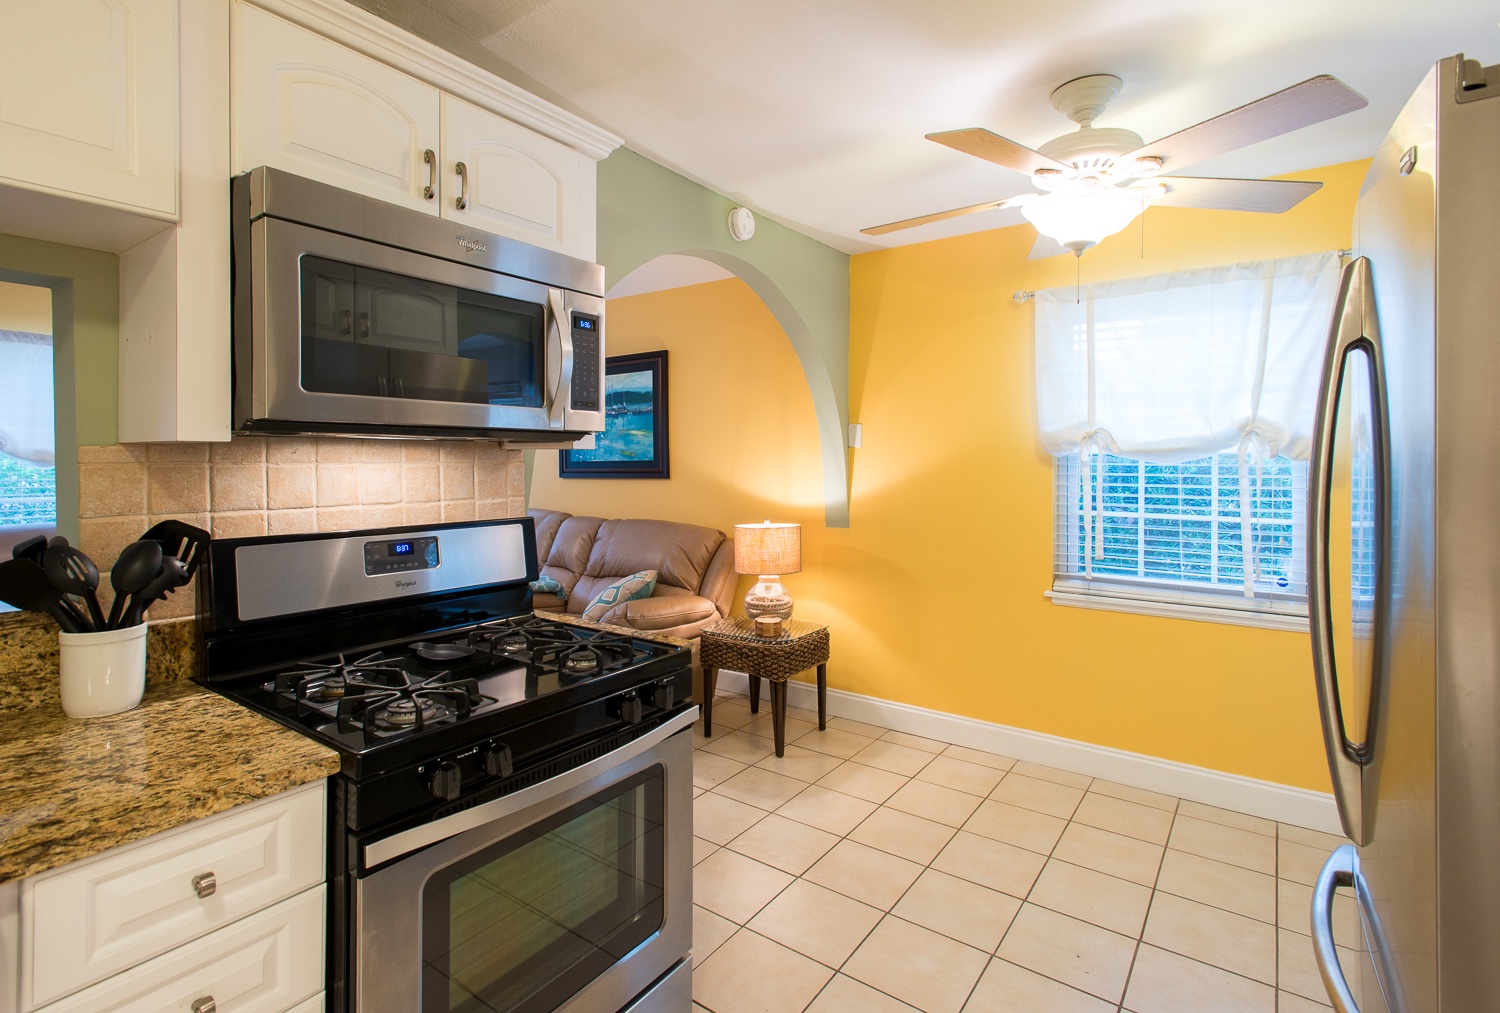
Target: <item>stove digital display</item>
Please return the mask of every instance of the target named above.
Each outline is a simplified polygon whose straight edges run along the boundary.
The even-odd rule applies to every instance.
[[[364,547],[364,567],[366,575],[371,576],[437,568],[439,564],[438,539],[433,536],[420,538],[365,542]]]

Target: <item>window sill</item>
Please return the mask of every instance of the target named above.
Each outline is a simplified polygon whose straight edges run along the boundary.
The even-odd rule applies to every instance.
[[[1309,632],[1308,618],[1304,615],[1197,604],[1189,604],[1123,596],[1053,589],[1043,593],[1054,605],[1112,611],[1303,633]]]

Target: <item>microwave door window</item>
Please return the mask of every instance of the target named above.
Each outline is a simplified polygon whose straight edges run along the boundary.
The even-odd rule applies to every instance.
[[[458,317],[458,356],[481,365],[485,376],[486,402],[492,405],[541,408],[544,404],[541,379],[545,352],[545,311],[543,306],[486,293],[463,291],[459,294]]]

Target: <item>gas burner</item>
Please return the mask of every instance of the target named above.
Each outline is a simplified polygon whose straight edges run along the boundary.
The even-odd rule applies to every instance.
[[[451,716],[452,711],[435,701],[420,697],[411,699],[399,698],[392,700],[374,714],[373,723],[378,727],[393,730],[399,730],[415,726],[420,722],[424,724],[445,717]]]
[[[505,653],[518,653],[529,649],[532,643],[526,634],[521,632],[517,632],[492,640],[493,645]]]
[[[563,658],[560,667],[565,674],[572,675],[583,675],[596,673],[600,666],[599,654],[587,648],[578,648],[568,651]]]

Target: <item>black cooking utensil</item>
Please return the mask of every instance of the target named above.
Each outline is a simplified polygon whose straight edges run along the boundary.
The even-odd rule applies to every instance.
[[[38,565],[42,565],[42,557],[48,544],[46,535],[37,535],[22,541],[13,546],[12,553],[12,559],[29,559]]]
[[[19,609],[51,615],[65,633],[86,632],[86,621],[64,600],[63,593],[50,582],[42,568],[29,559],[12,559],[0,563],[0,600]]]
[[[175,592],[176,588],[185,585],[189,580],[184,566],[175,556],[165,555],[161,563],[161,573],[134,595],[122,619],[120,628],[128,628],[139,624],[146,609],[166,594]]]
[[[121,629],[120,621],[125,612],[128,596],[138,593],[162,573],[163,553],[162,544],[153,540],[142,540],[131,543],[123,549],[111,571],[111,585],[115,592],[115,598],[108,617],[108,628]]]
[[[50,543],[43,557],[43,569],[49,581],[64,594],[83,597],[92,621],[90,625],[95,632],[105,630],[105,618],[98,601],[96,593],[100,576],[96,564],[83,552],[67,544],[65,540],[60,543]]]
[[[207,531],[174,519],[169,519],[154,525],[140,537],[144,540],[153,540],[160,543],[165,554],[175,556],[183,565],[187,577],[191,579],[202,560],[211,535]]]

